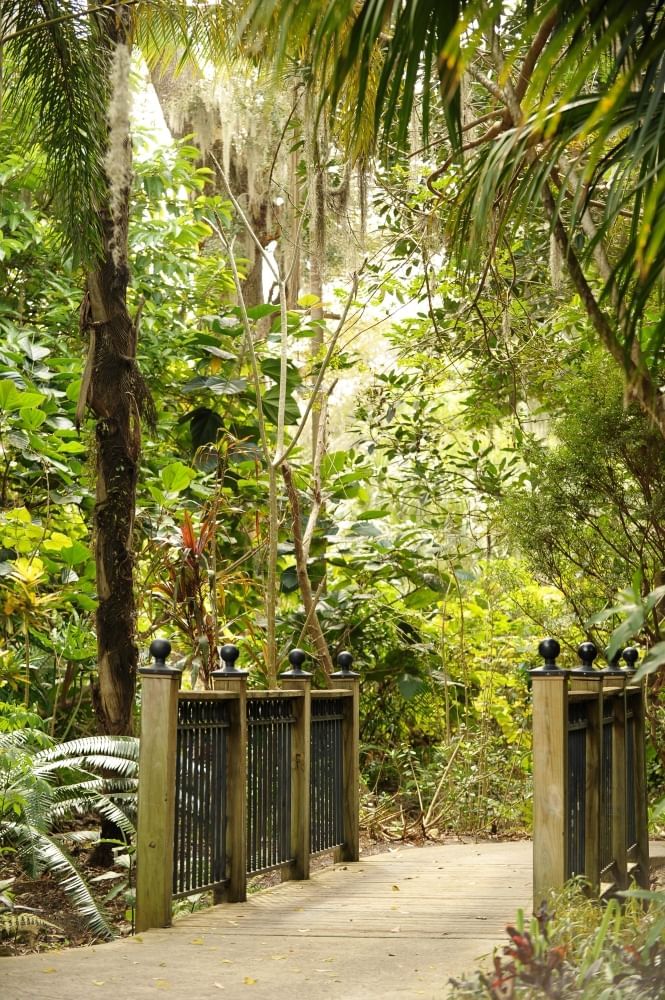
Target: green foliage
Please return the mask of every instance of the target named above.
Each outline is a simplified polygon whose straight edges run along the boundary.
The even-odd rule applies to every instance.
[[[102,937],[112,937],[112,931],[57,831],[62,821],[93,812],[117,825],[128,838],[134,834],[133,817],[135,806],[138,742],[130,737],[93,737],[56,744],[44,733],[34,729],[23,728],[0,733],[0,842],[4,850],[10,848],[32,878],[47,870],[56,878],[80,915],[94,933]]]
[[[528,921],[520,910],[515,926],[507,928],[510,943],[504,947],[502,955],[495,955],[493,973],[477,973],[474,979],[454,982],[450,995],[458,1000],[489,999],[507,995],[518,998],[580,998],[594,1000],[618,996],[633,998],[660,998],[665,987],[663,935],[665,931],[665,893],[634,890],[623,893],[624,907],[615,899],[603,904],[590,900],[576,884],[571,883],[561,892],[550,897],[537,916]]]

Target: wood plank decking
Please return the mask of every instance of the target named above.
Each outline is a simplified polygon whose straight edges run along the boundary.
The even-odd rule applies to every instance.
[[[449,977],[471,970],[499,944],[505,943],[504,925],[514,919],[518,906],[529,910],[531,894],[531,843],[452,844],[420,848],[402,848],[318,871],[307,882],[289,882],[254,895],[246,903],[221,905],[178,920],[172,929],[149,931],[139,936],[89,948],[0,960],[3,1000],[130,1000],[170,995],[187,1000],[209,1000],[214,997],[289,1000],[383,1000],[445,997]]]

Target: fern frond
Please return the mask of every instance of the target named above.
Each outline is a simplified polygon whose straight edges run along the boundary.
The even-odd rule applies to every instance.
[[[39,930],[44,929],[61,931],[60,927],[34,913],[19,913],[12,912],[0,914],[0,937],[14,937],[26,930]]]
[[[42,871],[47,870],[52,874],[71,901],[77,912],[86,923],[92,932],[105,940],[115,936],[86,884],[83,876],[76,864],[63,847],[47,834],[15,824],[6,824],[5,830],[9,836],[13,835],[20,856],[26,848],[38,859],[38,866]]]

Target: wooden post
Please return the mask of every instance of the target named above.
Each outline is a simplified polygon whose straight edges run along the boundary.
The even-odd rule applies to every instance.
[[[213,689],[217,691],[230,691],[238,696],[230,703],[230,722],[227,747],[226,800],[226,868],[229,880],[227,886],[214,891],[214,902],[242,902],[246,900],[247,850],[247,684],[248,672],[234,667],[240,651],[235,645],[225,644],[220,651],[224,667],[212,673]]]
[[[627,804],[629,808],[636,808],[636,831],[637,851],[635,876],[639,886],[645,889],[650,888],[650,873],[648,827],[646,774],[645,737],[646,686],[644,680],[638,687],[627,688],[627,695],[631,698],[634,723],[634,786],[635,802]]]
[[[339,670],[331,675],[335,688],[350,690],[351,696],[343,699],[343,779],[344,801],[344,844],[335,851],[335,861],[357,862],[359,858],[359,809],[360,787],[359,750],[359,715],[360,675],[352,670],[353,656],[347,652],[341,652],[337,658]]]
[[[298,691],[302,696],[293,699],[294,723],[291,748],[291,853],[294,860],[292,865],[282,867],[282,879],[308,879],[310,871],[310,798],[311,748],[311,686],[312,674],[301,669],[307,655],[302,650],[294,649],[289,655],[291,669],[281,674],[279,679],[283,688]]]
[[[165,661],[172,648],[166,640],[154,640],[150,647],[150,653],[156,659],[153,667],[139,669],[142,681],[141,728],[139,767],[136,890],[136,931],[141,932],[150,928],[170,926],[173,876],[177,700],[181,674],[179,670],[168,667]]]
[[[548,891],[563,885],[567,876],[567,734],[568,708],[568,673],[557,668],[554,661],[559,652],[559,644],[554,640],[548,639],[541,642],[539,649],[547,661],[543,669],[531,671],[533,682],[533,769],[534,791],[533,816],[533,890],[534,910],[538,910]]]
[[[611,698],[613,705],[612,741],[612,799],[611,822],[611,838],[616,888],[625,889],[628,885],[627,862],[627,828],[626,824],[627,792],[626,769],[626,702],[623,684],[617,687],[616,679],[608,677],[608,682],[614,681],[614,690],[604,692],[605,699]]]

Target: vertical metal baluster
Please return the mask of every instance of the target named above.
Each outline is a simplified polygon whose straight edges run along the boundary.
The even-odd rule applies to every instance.
[[[284,858],[292,859],[292,853],[290,840],[291,820],[291,799],[293,784],[293,777],[290,764],[292,755],[293,726],[294,702],[290,699],[285,706],[286,710],[285,714],[287,718],[283,724],[284,753],[283,757],[284,763],[282,770],[283,776],[283,792],[282,797],[284,820],[284,834],[282,852]]]
[[[219,874],[220,880],[226,879],[228,874],[226,867],[226,836],[227,814],[228,805],[227,800],[228,747],[229,734],[228,719],[228,704],[225,702],[225,720],[227,724],[221,731],[220,780],[220,794],[221,798],[219,852]]]
[[[282,750],[281,755],[281,783],[282,789],[280,797],[280,844],[279,849],[282,860],[290,860],[292,856],[290,837],[289,808],[293,777],[291,770],[291,741],[294,722],[290,721],[294,711],[294,703],[290,699],[286,704],[286,714],[289,721],[284,722],[282,726],[281,741]]]
[[[267,700],[263,702],[265,722],[263,729],[264,739],[262,777],[263,831],[262,850],[262,866],[265,870],[269,866],[270,839],[269,841],[270,822],[269,799],[269,768],[268,764],[270,753],[271,728],[270,717],[270,705]]]
[[[313,835],[317,852],[321,846],[320,812],[321,808],[321,720],[317,718],[314,733],[314,743],[315,749],[314,753],[312,777],[314,784],[312,791],[313,811],[313,823],[314,831]],[[316,713],[320,716],[320,711]]]
[[[249,871],[253,870],[254,848],[253,840],[255,823],[253,812],[254,806],[253,783],[254,774],[253,761],[253,749],[255,736],[251,713],[252,703],[248,698],[247,707],[248,720],[247,725],[248,734],[247,767],[248,771],[247,782],[248,848],[247,867]]]
[[[282,784],[283,774],[281,746],[283,726],[282,717],[282,708],[285,703],[277,701],[275,705],[276,711],[276,720],[272,728],[272,762],[270,770],[270,791],[272,820],[271,825],[271,848],[272,852],[271,865],[279,864],[282,859],[281,839],[282,825]]]
[[[324,806],[323,842],[322,847],[330,847],[330,818],[331,794],[332,790],[331,785],[331,770],[333,765],[332,752],[331,725],[330,720],[331,719],[327,718],[323,724],[323,730],[325,734],[325,756],[323,762],[324,775],[323,782]],[[329,700],[326,705],[326,716],[330,714],[331,704]]]
[[[221,739],[223,732],[221,725],[221,709],[223,703],[219,703],[219,708],[215,707],[215,726],[212,731],[212,756],[211,781],[212,789],[211,796],[213,820],[211,843],[211,881],[216,885],[220,880],[219,868],[220,848],[220,818],[221,808],[220,759],[222,747]]]
[[[283,825],[283,856],[290,859],[293,855],[291,841],[291,799],[293,775],[291,774],[290,765],[294,722],[289,722],[284,728],[283,738],[284,744],[284,775],[283,812],[284,816]],[[294,705],[292,700],[289,704],[289,716],[293,717]]]
[[[323,735],[321,761],[321,847],[325,849],[328,845],[328,787],[330,779],[329,763],[330,759],[330,731],[328,725],[328,719],[324,718],[321,724],[321,730]]]
[[[327,760],[326,764],[327,774],[327,811],[326,834],[326,847],[330,848],[333,842],[334,820],[335,786],[336,763],[335,758],[334,721],[331,717],[326,720],[327,738]],[[334,704],[332,701],[329,706],[329,711],[332,712]]]
[[[280,756],[281,764],[280,797],[280,855],[283,860],[291,858],[292,854],[290,838],[290,827],[288,822],[289,812],[289,798],[291,790],[291,783],[293,776],[290,772],[291,758],[289,737],[292,727],[290,722],[283,726],[280,735]],[[293,703],[288,702],[289,715],[292,715]]]
[[[336,754],[338,775],[337,780],[338,789],[337,798],[337,815],[338,813],[336,836],[336,843],[339,844],[343,843],[343,806],[345,793],[344,784],[343,749],[343,722],[342,718],[338,718],[336,725],[337,731],[337,750]]]
[[[189,888],[195,888],[198,880],[199,839],[200,817],[200,729],[197,722],[193,731],[193,773],[194,807],[192,811],[193,842],[192,847],[192,875]],[[192,702],[192,707],[196,703]]]
[[[258,701],[257,706],[258,723],[256,729],[256,774],[257,820],[257,850],[256,867],[258,871],[262,866],[262,843],[263,807],[261,795],[262,781],[263,751],[264,727],[262,723],[263,717],[263,703]]]
[[[252,871],[254,867],[254,832],[255,828],[254,807],[255,798],[253,792],[254,772],[253,759],[255,735],[255,731],[252,721],[252,701],[248,700],[247,706],[248,712],[248,772],[247,793],[248,801],[247,805],[248,819],[248,853],[247,866],[249,871]]]
[[[218,775],[219,767],[219,737],[221,732],[219,715],[216,702],[211,702],[211,710],[213,721],[211,728],[210,750],[211,756],[210,762],[211,808],[211,820],[209,858],[209,882],[215,885],[218,881],[218,861],[219,791]]]
[[[254,871],[260,868],[259,852],[260,840],[260,831],[259,827],[260,821],[259,780],[260,776],[260,751],[261,729],[259,724],[261,703],[257,702],[254,707],[256,722],[254,729],[254,778],[253,780],[254,790]]]
[[[258,702],[261,724],[257,726],[257,805],[258,809],[257,816],[257,869],[263,868],[265,818],[263,794],[265,757],[265,734],[266,728],[264,724],[265,719],[264,702]]]
[[[210,860],[211,846],[212,798],[211,800],[212,785],[211,754],[213,749],[212,744],[213,729],[210,723],[212,712],[212,703],[206,702],[206,726],[202,731],[204,761],[203,772],[204,820],[202,862],[202,875],[200,886],[209,884],[211,880]]]
[[[277,815],[278,796],[276,792],[276,784],[279,780],[279,762],[277,752],[277,742],[279,738],[279,712],[280,702],[272,703],[270,714],[272,718],[269,728],[268,754],[266,781],[267,806],[269,835],[267,839],[267,851],[266,866],[271,867],[275,864],[277,857],[276,845],[277,833],[276,825]]]
[[[197,729],[198,735],[198,778],[199,800],[198,821],[197,880],[197,889],[203,884],[203,870],[205,853],[206,807],[206,771],[205,740],[206,730],[200,720],[201,712],[199,707],[199,725]],[[199,706],[203,707],[204,703],[199,702]]]
[[[191,881],[192,847],[192,822],[193,804],[191,800],[192,792],[192,764],[193,750],[192,745],[193,731],[189,725],[191,721],[190,708],[190,702],[185,700],[184,705],[183,721],[189,726],[184,732],[185,740],[185,757],[183,769],[183,787],[184,791],[183,804],[184,811],[183,834],[185,858],[182,889],[183,892],[190,887]]]
[[[182,811],[181,805],[182,783],[182,732],[178,725],[176,740],[176,781],[175,804],[174,843],[174,867],[173,892],[178,893],[180,886],[182,856],[181,821]]]

